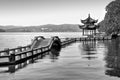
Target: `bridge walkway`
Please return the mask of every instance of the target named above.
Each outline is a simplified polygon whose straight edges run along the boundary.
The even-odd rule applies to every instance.
[[[33,49],[37,48],[44,47],[49,45],[52,39],[50,38],[46,38],[46,39],[35,41],[34,46],[33,44],[31,48]]]

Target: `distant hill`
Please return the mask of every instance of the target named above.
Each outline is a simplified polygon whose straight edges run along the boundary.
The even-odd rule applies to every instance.
[[[77,24],[64,24],[60,25],[46,24],[48,25],[34,26],[22,27],[7,29],[5,29],[7,33],[8,32],[77,32],[81,31],[78,26]]]
[[[0,28],[0,32],[5,32],[5,30],[1,29]]]
[[[22,26],[15,26],[11,25],[5,26],[0,25],[0,29],[7,30],[5,29],[17,28]]]

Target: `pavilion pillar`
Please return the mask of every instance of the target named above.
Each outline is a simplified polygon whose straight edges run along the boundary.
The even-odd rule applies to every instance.
[[[88,30],[88,34],[86,35],[90,35],[90,30]]]
[[[86,35],[86,30],[84,30],[84,35]]]
[[[86,30],[86,35],[88,35],[88,30]]]
[[[84,34],[84,28],[83,30],[83,36]]]
[[[92,30],[92,36],[94,34],[94,30]]]
[[[95,30],[93,30],[93,34],[95,34]]]
[[[88,35],[90,35],[90,30],[88,30]]]
[[[96,28],[94,31],[94,32],[96,36]]]
[[[90,36],[92,34],[90,29]]]

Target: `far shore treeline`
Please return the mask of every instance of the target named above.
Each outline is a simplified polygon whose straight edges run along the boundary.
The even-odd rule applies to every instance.
[[[105,20],[103,20],[99,23],[97,24],[100,26],[99,29],[100,32],[104,32],[109,35],[115,33],[117,33],[117,35],[120,31],[120,0],[115,0],[111,2],[106,6],[106,9],[105,7],[106,13],[104,19]],[[79,29],[78,24],[63,24],[59,25],[47,24],[48,25],[34,26],[29,26],[25,27],[19,26],[0,26],[0,32],[79,32],[83,30]]]
[[[3,26],[5,27],[1,26],[0,25],[1,30],[4,30],[0,32],[5,32],[3,31],[8,32],[80,32],[81,31],[78,26],[78,24],[63,24],[59,25],[47,24],[48,25],[34,26],[29,26],[25,27],[21,26]]]

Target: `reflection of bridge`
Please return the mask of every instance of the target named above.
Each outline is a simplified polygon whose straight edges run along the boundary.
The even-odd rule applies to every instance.
[[[59,37],[55,36],[51,38],[45,38],[41,36],[37,36],[39,37],[35,37],[35,38],[32,43],[32,44],[28,46],[15,48],[13,49],[9,49],[1,51],[0,52],[0,60],[1,58],[0,66],[10,65],[12,64],[16,64],[24,62],[29,59],[33,59],[33,61],[35,57],[40,56],[41,56],[42,59],[42,56],[46,55],[46,52],[50,51],[52,49],[56,49],[54,50],[60,51],[61,47],[72,42],[76,41],[76,40],[75,38],[59,39]]]

